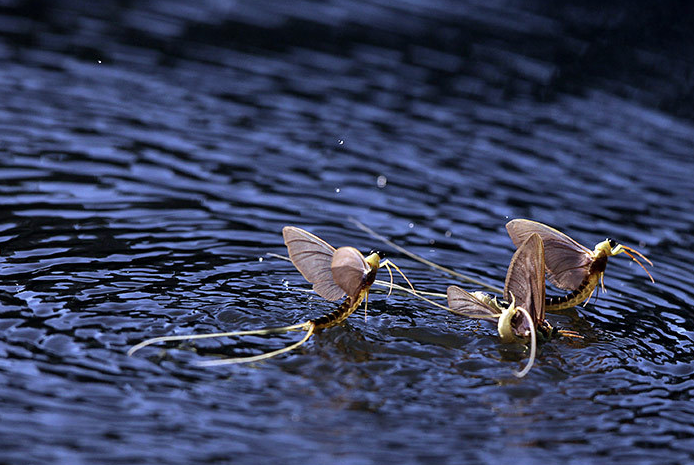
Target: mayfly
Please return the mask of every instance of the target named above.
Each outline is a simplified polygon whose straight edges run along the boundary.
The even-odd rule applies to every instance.
[[[559,310],[572,307],[584,301],[588,302],[599,282],[604,293],[604,274],[609,257],[622,253],[626,254],[643,268],[654,283],[653,278],[643,264],[639,262],[635,255],[641,258],[652,266],[652,262],[639,252],[632,248],[617,243],[613,240],[608,238],[596,245],[593,251],[581,245],[566,235],[557,230],[538,222],[522,219],[515,219],[507,223],[506,227],[509,235],[516,246],[524,243],[528,237],[534,234],[538,234],[544,243],[545,255],[545,262],[548,280],[557,287],[571,292],[563,296],[557,297],[547,297],[546,302],[547,311]]]
[[[290,259],[306,280],[313,284],[314,291],[326,300],[335,301],[346,295],[346,299],[333,312],[305,322],[288,326],[255,330],[182,336],[169,336],[152,338],[134,346],[127,352],[129,356],[143,347],[160,342],[220,337],[273,334],[294,331],[306,331],[304,337],[299,341],[281,349],[254,356],[219,359],[200,362],[199,365],[207,366],[260,361],[297,348],[307,341],[316,331],[337,325],[353,313],[368,296],[369,291],[375,279],[378,269],[385,266],[388,270],[392,281],[390,266],[394,267],[405,279],[415,293],[411,283],[391,260],[383,260],[382,252],[372,252],[366,258],[354,247],[341,247],[336,249],[318,237],[302,229],[292,226],[285,226],[283,230],[283,237],[288,250]]]
[[[505,303],[481,292],[470,293],[456,286],[450,286],[447,290],[448,304],[452,312],[468,317],[497,320],[497,329],[503,343],[530,341],[530,354],[528,364],[521,372],[514,372],[515,376],[522,377],[530,370],[535,358],[538,333],[545,339],[551,338],[552,328],[545,319],[545,281],[544,250],[542,240],[538,234],[532,234],[518,248],[513,256],[507,272],[504,289],[504,297]]]

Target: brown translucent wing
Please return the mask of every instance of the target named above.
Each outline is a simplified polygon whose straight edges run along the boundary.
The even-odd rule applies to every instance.
[[[517,250],[513,256],[507,273],[504,290],[504,298],[508,303],[512,301],[511,293],[515,299],[515,305],[522,307],[529,312],[534,322],[538,325],[544,321],[545,315],[544,307],[545,303],[545,260],[543,242],[539,234],[531,234]]]
[[[352,247],[342,247],[337,249],[333,257],[331,268],[333,280],[348,296],[353,297],[359,293],[364,285],[364,281],[370,269],[363,256],[358,250]]]
[[[334,248],[318,237],[302,229],[287,225],[283,230],[283,236],[291,261],[308,282],[313,284],[314,291],[322,297],[330,301],[338,300],[346,292],[334,281],[331,266],[335,252]]]
[[[523,219],[515,219],[507,223],[506,227],[509,235],[517,247],[524,243],[532,234],[539,234],[544,244],[547,277],[551,283],[562,289],[569,290],[576,290],[589,274],[593,258],[592,252],[563,233],[541,223]]]
[[[488,315],[489,319],[499,314],[499,310],[482,301],[470,293],[457,286],[449,286],[447,290],[448,306],[453,312],[464,316],[472,316],[480,318],[484,318]]]

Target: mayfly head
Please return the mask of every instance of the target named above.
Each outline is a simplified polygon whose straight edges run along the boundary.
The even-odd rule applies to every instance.
[[[606,240],[596,245],[594,253],[598,253],[599,248],[602,253],[609,257],[623,253],[627,255],[641,267],[648,275],[652,282],[655,281],[649,272],[641,262],[635,257],[637,256],[642,259],[651,266],[653,266],[652,262],[640,252],[630,247],[617,243],[614,239],[607,238]]]
[[[380,263],[382,258],[381,253],[377,251],[372,251],[369,255],[364,258],[366,259],[364,259],[369,266],[373,269],[377,269],[380,267]]]
[[[515,297],[511,292],[511,302],[508,307],[503,309],[500,317],[499,318],[497,327],[500,337],[503,342],[512,342],[517,339],[514,332],[512,323],[517,311],[517,307],[515,305]]]
[[[614,240],[608,238],[603,241],[598,243],[594,248],[593,255],[594,259],[605,256],[608,257],[614,255],[613,249],[618,245]]]
[[[381,260],[385,259],[386,257],[385,251],[384,253],[383,251],[376,249],[372,249],[369,253],[369,255],[373,255],[374,254],[378,255]]]

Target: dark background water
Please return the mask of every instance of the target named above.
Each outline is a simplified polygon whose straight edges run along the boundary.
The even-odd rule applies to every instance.
[[[683,463],[694,459],[692,278],[694,98],[692,7],[683,2],[633,3],[500,1],[485,2],[421,1],[143,1],[63,2],[5,0],[0,2],[0,460],[4,463],[306,463]],[[248,354],[286,344],[292,337],[206,342],[166,352],[152,348],[128,359],[128,347],[151,336],[246,329],[295,323],[331,310],[334,306],[302,291],[307,286],[291,264],[264,255],[285,252],[280,232],[287,223],[307,228],[337,246],[383,247],[347,221],[352,216],[429,259],[501,286],[513,248],[503,228],[508,218],[527,217],[558,227],[589,247],[608,236],[640,249],[655,261],[653,285],[637,265],[622,257],[611,259],[606,279],[609,292],[587,306],[548,317],[553,324],[583,333],[584,341],[556,340],[543,346],[531,374],[521,380],[511,376],[521,363],[496,338],[494,328],[459,318],[402,295],[372,294],[368,321],[359,315],[312,338],[302,349],[258,365],[199,368],[188,362],[210,356]],[[455,280],[391,252],[390,256],[421,289],[442,291]]]

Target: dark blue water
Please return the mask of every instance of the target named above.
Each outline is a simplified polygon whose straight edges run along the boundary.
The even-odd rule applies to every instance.
[[[0,2],[0,461],[7,463],[342,463],[682,463],[694,460],[694,322],[691,314],[694,212],[691,33],[685,12],[673,4],[613,6],[580,3],[549,7],[531,2],[462,3],[445,1],[227,2],[24,2]],[[447,314],[409,296],[372,292],[367,322],[357,313],[344,324],[318,334],[299,350],[260,364],[200,369],[190,362],[217,356],[247,355],[288,344],[297,335],[202,342],[125,356],[130,346],[153,336],[237,330],[297,323],[333,310],[334,306],[304,291],[307,285],[292,265],[265,254],[286,254],[280,228],[290,223],[310,230],[336,246],[385,247],[349,223],[350,216],[429,259],[501,287],[513,247],[503,228],[509,218],[527,217],[556,226],[589,247],[609,236],[646,253],[655,263],[653,285],[638,266],[622,256],[609,260],[605,293],[595,303],[549,316],[551,324],[582,333],[584,341],[558,340],[543,345],[531,373],[521,380],[511,374],[524,363],[515,351],[500,344],[493,328]],[[441,292],[456,280],[386,249],[418,288]]]

